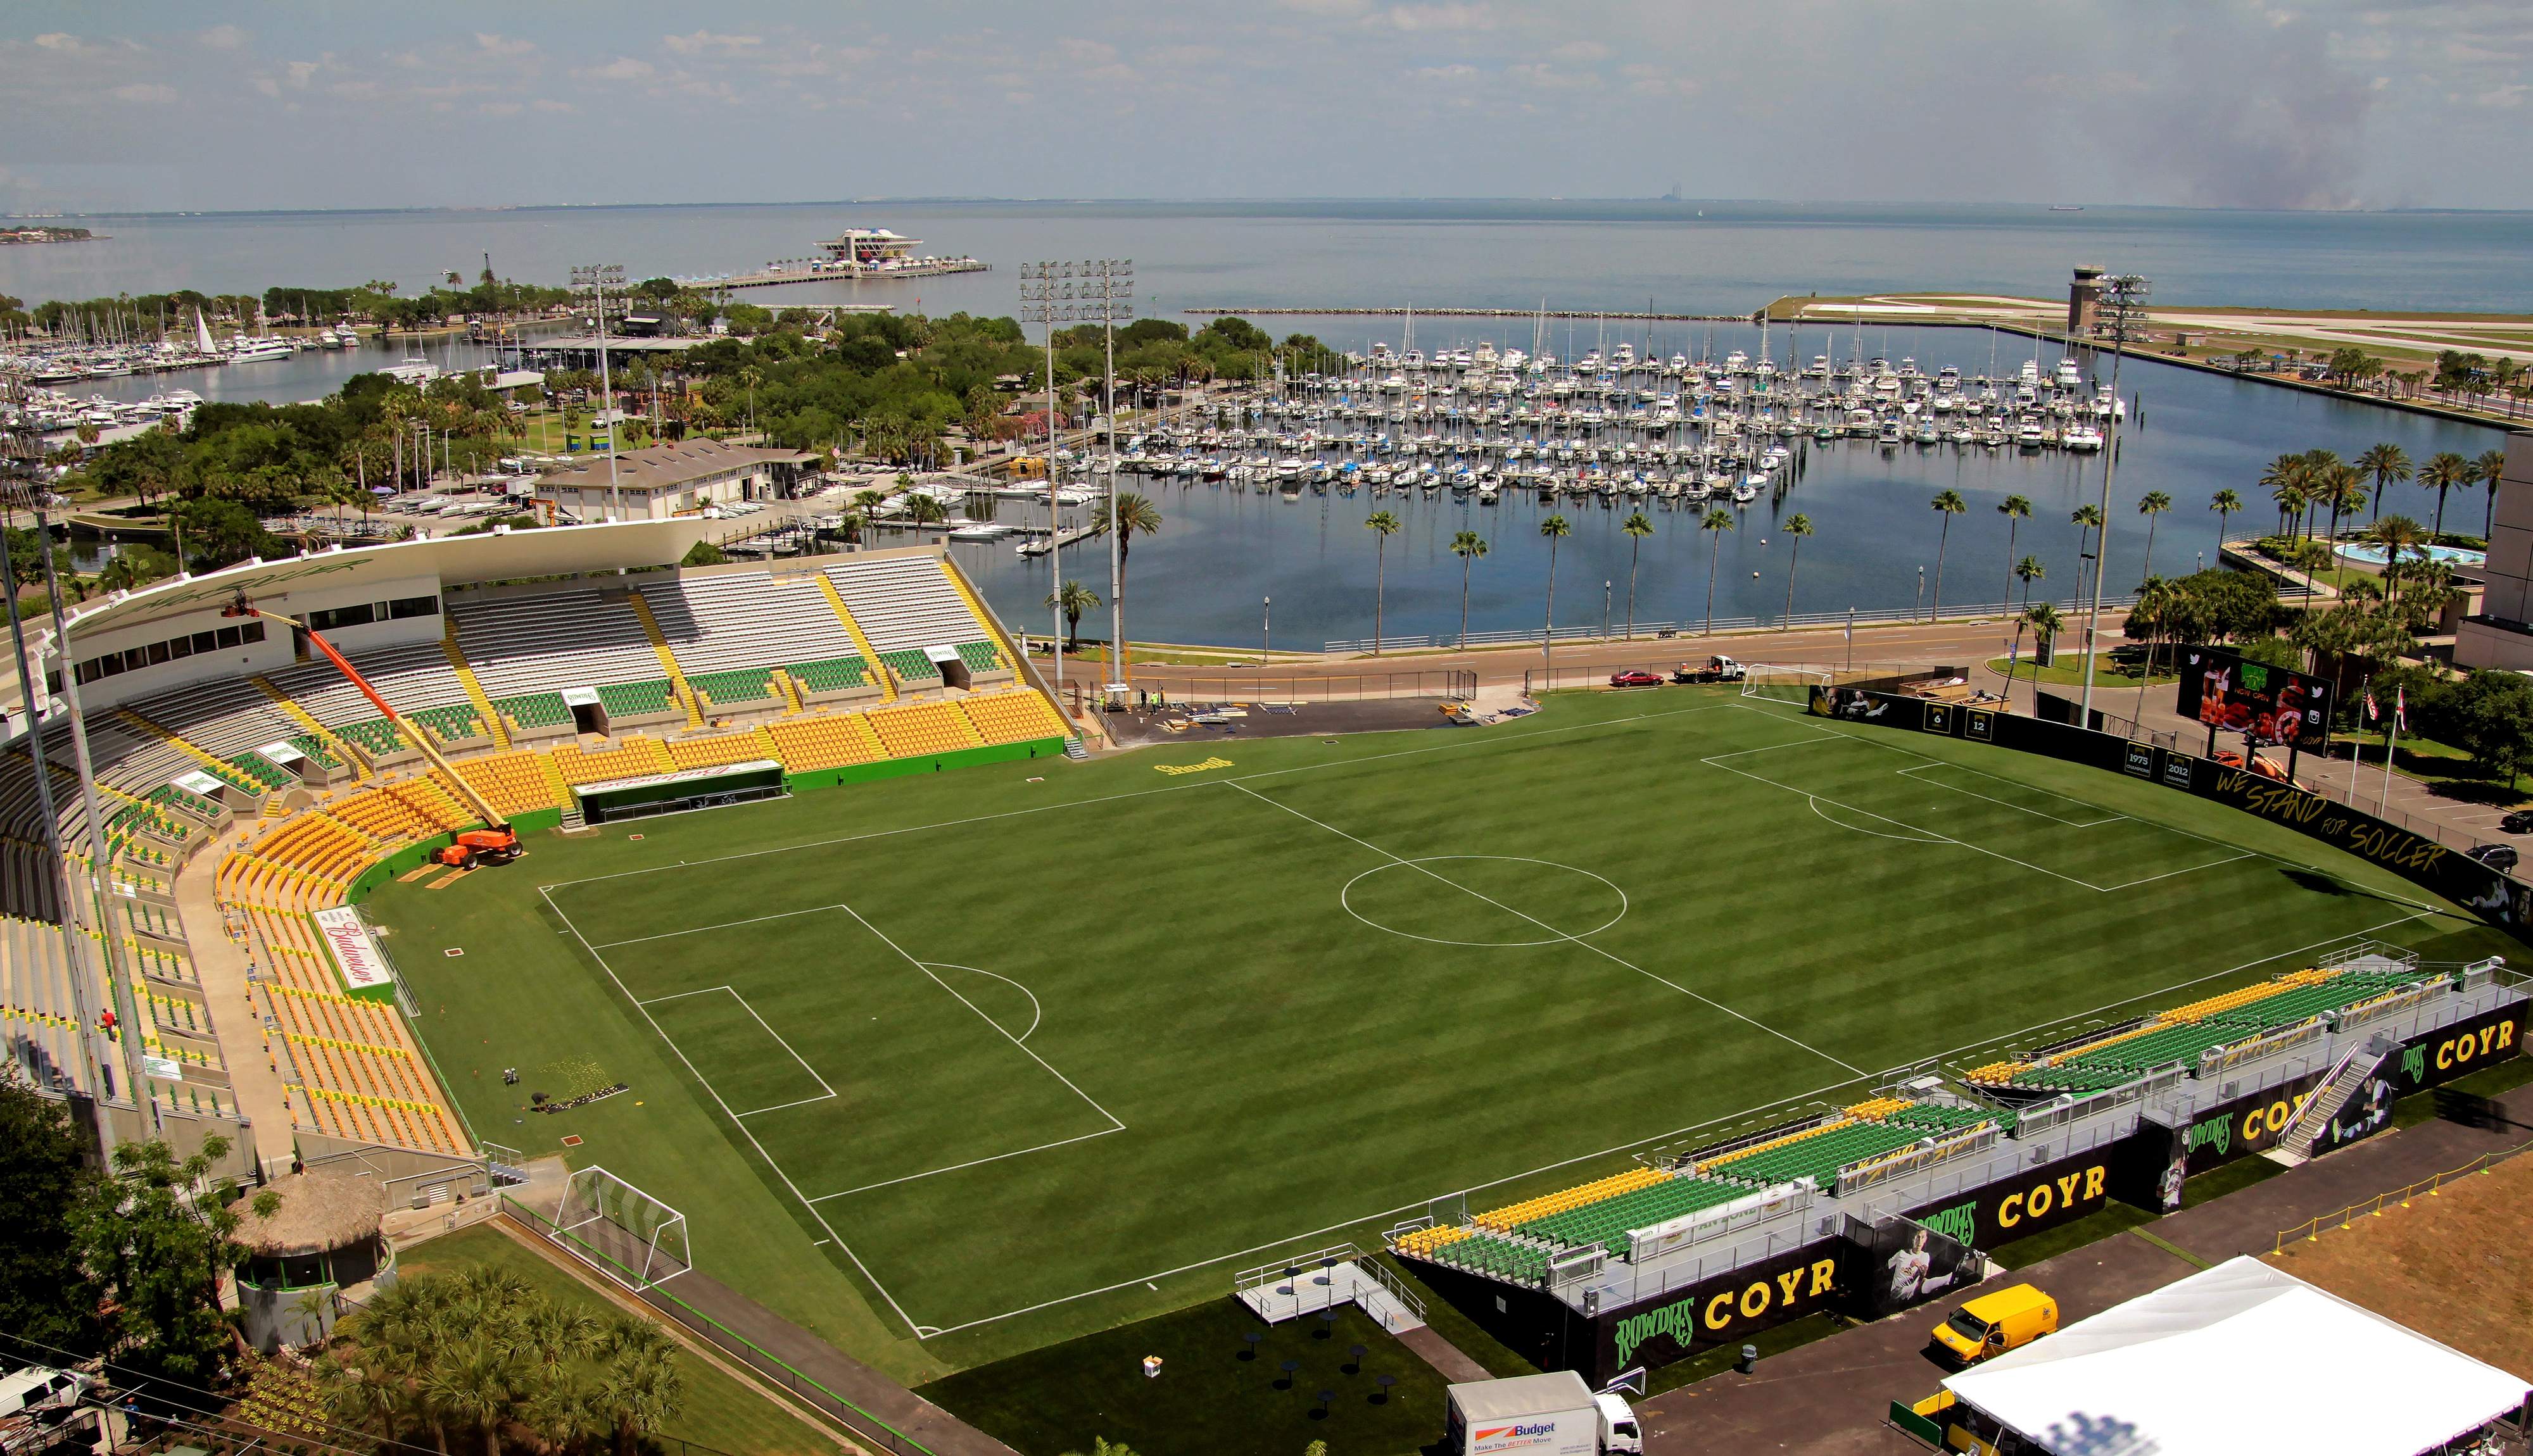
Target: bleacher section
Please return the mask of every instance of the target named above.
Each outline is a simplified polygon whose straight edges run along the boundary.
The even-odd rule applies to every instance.
[[[1965,1079],[1974,1084],[2034,1092],[2088,1092],[2117,1086],[2163,1068],[2196,1065],[2205,1052],[2279,1030],[2387,995],[2415,988],[2434,977],[2416,969],[2333,972],[2311,968],[2186,1006],[2030,1060],[1999,1060],[1969,1072]]]
[[[567,590],[552,594],[450,601],[447,611],[460,648],[487,694],[496,699],[554,690],[565,685],[639,682],[660,677],[662,666],[638,617],[623,601],[608,602],[595,590]]]
[[[981,745],[983,739],[956,703],[943,702],[901,705],[872,709],[866,716],[890,757],[913,757],[950,752]]]
[[[640,591],[690,683],[724,702],[723,695],[704,685],[701,677],[744,668],[771,667],[793,661],[819,661],[853,653],[856,649],[813,580],[801,574],[783,579],[759,570],[689,578],[675,584],[645,585]]]
[[[467,1140],[392,1006],[347,996],[307,914],[342,903],[354,883],[401,847],[474,824],[460,782],[506,819],[569,808],[569,786],[769,758],[799,774],[1065,737],[1064,720],[1040,693],[1018,686],[912,703],[879,670],[884,659],[911,684],[939,684],[924,648],[955,649],[972,680],[1017,668],[986,615],[933,554],[915,553],[779,568],[637,576],[619,585],[510,590],[446,598],[440,638],[349,652],[350,661],[413,726],[405,734],[323,658],[98,704],[87,716],[115,879],[133,893],[112,902],[109,923],[140,1024],[117,1029],[186,1072],[149,1087],[169,1108],[235,1112],[172,894],[189,853],[203,851],[225,932],[250,961],[253,996],[232,1035],[257,1038],[284,1081],[298,1130],[442,1151],[464,1151]],[[44,824],[27,752],[0,755],[0,1035],[38,1079],[87,1076],[68,975],[96,976],[92,1007],[114,1005],[101,966],[78,966],[61,938],[62,867],[44,842],[55,827],[83,875],[81,806],[65,741],[49,740],[56,827]],[[686,722],[582,743],[561,691],[592,686],[615,719],[677,713]],[[1512,1232],[1464,1251],[1527,1269],[1541,1257],[1530,1235]],[[699,732],[698,702],[760,720],[742,731]],[[450,745],[451,769],[427,770],[410,756],[419,733]],[[286,742],[335,782],[303,784],[298,758],[260,751]],[[237,791],[207,798],[170,781],[205,774]],[[510,731],[559,741],[511,746]]]

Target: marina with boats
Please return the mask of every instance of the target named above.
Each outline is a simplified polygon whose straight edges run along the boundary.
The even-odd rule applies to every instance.
[[[1758,357],[1735,348],[1720,358],[1639,355],[1628,342],[1570,361],[1486,343],[1426,352],[1379,344],[1332,367],[1214,398],[1196,412],[1124,440],[1114,463],[1121,472],[1288,493],[1458,494],[1488,504],[1509,490],[1541,497],[1748,505],[1791,475],[1805,444],[1855,439],[1888,451],[2097,452],[2124,404],[2089,379],[2072,352],[2044,369],[2036,353],[2010,372],[1967,375],[1953,365],[1923,371],[1914,358],[1814,356],[1807,364],[1779,366],[1762,331]],[[1058,451],[1058,472],[1105,464]]]

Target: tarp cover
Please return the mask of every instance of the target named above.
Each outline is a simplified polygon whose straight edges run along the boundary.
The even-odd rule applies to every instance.
[[[2251,1451],[2296,1452],[2298,1456],[2414,1456],[2519,1407],[2527,1383],[2249,1256],[2238,1257],[2102,1312],[1944,1381],[1957,1398],[2059,1455],[2236,1456]]]

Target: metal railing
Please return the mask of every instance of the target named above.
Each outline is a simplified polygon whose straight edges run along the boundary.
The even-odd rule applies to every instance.
[[[1139,685],[1164,691],[1174,705],[1221,702],[1254,703],[1373,701],[1413,698],[1467,699],[1477,693],[1477,673],[1463,670],[1431,670],[1328,675],[1275,675],[1265,671],[1232,673],[1217,670],[1186,674],[1167,667],[1138,666]]]
[[[2445,1184],[2476,1174],[2483,1174],[2494,1166],[2533,1147],[2533,1140],[2507,1148],[2481,1154],[2464,1165],[2376,1195],[2277,1233],[2273,1242],[2273,1253],[2282,1252],[2287,1242],[2319,1242],[2319,1233],[2334,1223],[2344,1232],[2357,1216],[2380,1216],[2386,1206],[2407,1206],[2410,1198],[2422,1193],[2435,1196]]]

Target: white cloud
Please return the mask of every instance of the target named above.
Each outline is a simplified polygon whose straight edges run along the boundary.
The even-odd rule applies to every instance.
[[[671,51],[683,56],[712,55],[732,56],[755,50],[765,44],[762,36],[751,34],[718,33],[700,29],[683,35],[672,34],[664,37],[664,42]]]
[[[110,93],[117,99],[128,103],[156,105],[172,103],[178,99],[178,93],[172,87],[154,83],[135,83],[114,87]]]
[[[1443,0],[1443,3],[1398,5],[1382,13],[1379,19],[1398,30],[1410,32],[1487,30],[1497,28],[1498,18],[1488,5],[1460,3],[1456,0]]]
[[[58,51],[78,51],[83,47],[79,37],[65,32],[48,32],[33,36],[33,44],[46,49]]]
[[[201,33],[201,42],[206,47],[218,50],[235,50],[244,47],[248,41],[248,33],[235,25],[222,24]]]
[[[646,79],[656,74],[656,68],[649,63],[633,57],[620,57],[606,65],[584,71],[582,75],[592,79],[619,82],[628,82]]]
[[[537,50],[536,44],[530,40],[488,32],[475,32],[474,37],[478,50],[495,56],[515,57],[530,54]]]

